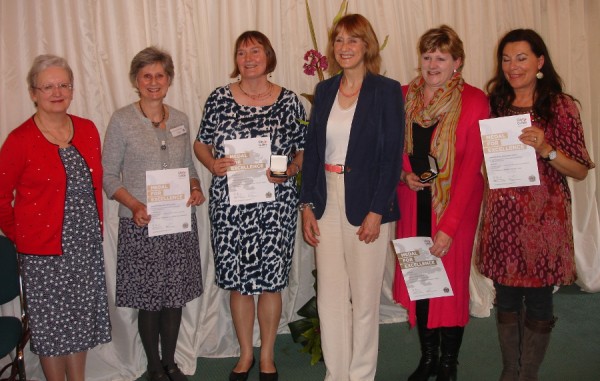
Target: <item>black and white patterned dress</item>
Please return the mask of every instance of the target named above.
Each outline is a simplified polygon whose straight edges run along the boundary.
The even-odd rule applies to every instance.
[[[31,332],[31,351],[41,356],[60,356],[88,350],[100,344],[109,342],[111,338],[101,232],[89,167],[74,146],[59,149],[59,154],[66,170],[67,181],[62,238],[63,254],[54,256],[44,255],[19,255],[28,307]]]
[[[209,208],[212,244],[215,262],[216,283],[220,288],[238,291],[246,296],[266,292],[279,292],[287,286],[294,246],[298,214],[297,210],[298,194],[294,177],[281,184],[275,184],[275,201],[240,205],[230,205],[226,176],[214,176],[210,187]],[[204,144],[215,146],[215,158],[224,157],[224,140],[263,137],[270,137],[272,154],[287,155],[291,160],[293,153],[304,149],[305,127],[300,121],[306,119],[305,111],[298,97],[291,91],[283,89],[275,104],[260,107],[239,105],[234,99],[228,85],[216,89],[208,98],[197,139]]]

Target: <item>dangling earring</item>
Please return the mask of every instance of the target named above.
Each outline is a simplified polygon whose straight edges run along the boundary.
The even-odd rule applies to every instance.
[[[268,76],[269,79],[272,78],[272,73],[269,73]]]
[[[241,75],[238,75],[237,80],[239,83],[241,80]]]
[[[540,80],[544,78],[544,74],[540,71],[539,70],[536,74],[536,78],[539,80]]]

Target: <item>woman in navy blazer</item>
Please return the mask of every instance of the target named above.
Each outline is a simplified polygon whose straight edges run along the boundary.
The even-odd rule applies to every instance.
[[[389,223],[400,218],[394,189],[399,181],[404,134],[403,99],[400,84],[396,81],[378,75],[381,61],[378,40],[369,22],[361,15],[353,14],[342,17],[330,32],[328,48],[329,72],[335,76],[317,85],[306,143],[300,206],[302,214],[304,240],[316,249],[318,300],[322,345],[327,371],[325,380],[373,380],[376,370],[378,342],[379,305],[387,248],[390,240]]]

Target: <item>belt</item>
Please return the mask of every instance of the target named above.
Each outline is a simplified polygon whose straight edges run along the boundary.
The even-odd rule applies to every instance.
[[[325,167],[324,165],[326,171],[340,174],[344,174],[345,172],[345,167],[344,165],[336,164],[338,165],[331,164],[327,164],[326,162]]]

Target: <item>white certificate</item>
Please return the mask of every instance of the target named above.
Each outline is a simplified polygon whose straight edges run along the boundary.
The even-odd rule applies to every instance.
[[[225,156],[233,159],[237,162],[227,170],[227,179],[229,194],[230,205],[234,205],[263,202],[270,202],[275,200],[274,184],[269,182],[265,172],[269,166],[271,154],[271,146],[269,137],[254,138],[227,140],[224,143]]]
[[[189,172],[187,168],[146,171],[147,212],[152,217],[148,226],[148,233],[149,237],[191,231],[191,208],[186,206],[186,204],[190,197],[190,191]]]
[[[429,247],[433,245],[431,238],[427,237],[414,237],[410,238],[397,239],[392,241],[407,288],[409,296],[411,301],[447,296],[452,296],[453,292],[441,259],[432,255],[429,251]]]
[[[506,188],[539,185],[540,182],[535,149],[519,141],[518,136],[522,134],[522,129],[531,126],[531,119],[529,114],[523,114],[479,121],[485,163],[490,189]]]

